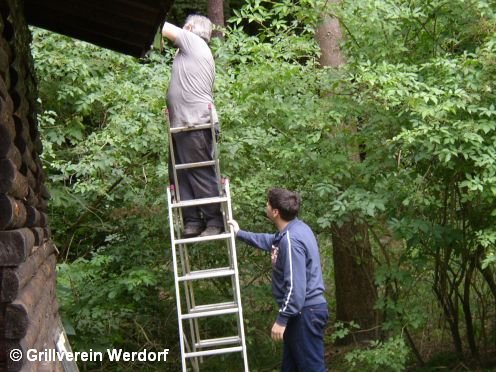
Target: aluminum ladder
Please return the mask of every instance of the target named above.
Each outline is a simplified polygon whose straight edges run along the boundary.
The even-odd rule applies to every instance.
[[[176,296],[182,369],[185,372],[188,366],[188,360],[194,372],[199,370],[205,356],[235,353],[241,353],[242,362],[244,371],[248,372],[248,365],[240,291],[239,278],[234,231],[228,226],[227,221],[232,218],[231,197],[228,179],[221,179],[215,127],[211,114],[211,123],[175,128],[169,128],[169,153],[174,182],[167,189],[168,210]],[[181,208],[205,205],[215,203],[220,204],[224,222],[224,233],[217,235],[202,237],[182,238],[181,233],[183,226]],[[172,137],[174,133],[209,129],[212,133],[214,153],[211,160],[196,163],[176,164],[174,154]],[[177,175],[177,170],[206,166],[214,166],[218,178],[219,196],[215,197],[182,201],[180,197],[180,186]],[[205,304],[197,304],[194,287],[200,283],[221,278],[231,281],[231,288],[232,300]],[[190,250],[212,249],[203,245],[213,243],[223,246],[227,246],[227,264],[221,267],[195,268],[190,259]],[[236,324],[236,333],[227,336],[210,338],[202,332],[202,323],[208,318],[221,317],[235,317]]]

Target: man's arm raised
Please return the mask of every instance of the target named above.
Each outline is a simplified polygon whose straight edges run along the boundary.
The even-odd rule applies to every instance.
[[[181,29],[178,27],[170,23],[166,22],[165,22],[163,27],[162,30],[162,36],[168,39],[174,43],[178,34]]]

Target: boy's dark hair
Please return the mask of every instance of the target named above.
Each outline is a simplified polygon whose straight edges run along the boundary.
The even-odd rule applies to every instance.
[[[284,221],[290,221],[294,219],[298,214],[301,200],[299,194],[282,188],[271,188],[268,192],[268,202],[273,209],[279,210],[280,215]]]

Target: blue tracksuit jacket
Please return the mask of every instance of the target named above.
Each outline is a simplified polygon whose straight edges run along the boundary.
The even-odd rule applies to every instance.
[[[272,292],[280,308],[276,322],[281,325],[286,325],[290,317],[297,315],[303,307],[326,303],[323,293],[324,289],[319,252],[317,242],[311,228],[300,220],[296,218],[286,226],[284,230],[275,234],[246,232],[248,231],[238,230],[237,238],[254,247],[271,252],[272,266]]]

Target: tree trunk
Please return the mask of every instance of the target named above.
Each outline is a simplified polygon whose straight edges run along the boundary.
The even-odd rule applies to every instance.
[[[341,343],[347,344],[356,341],[362,341],[378,338],[378,315],[374,307],[377,297],[373,274],[373,264],[367,226],[359,224],[352,220],[339,227],[335,224],[332,228],[332,239],[335,283],[336,293],[336,320],[347,323],[352,322],[359,325],[360,329],[352,333],[346,338]]]
[[[377,339],[379,334],[377,327],[379,320],[378,312],[374,308],[377,297],[377,292],[374,282],[374,271],[370,243],[368,233],[368,228],[365,224],[359,223],[351,216],[350,219],[342,225],[332,225],[332,232],[333,257],[335,273],[336,301],[336,320],[347,323],[352,321],[360,326],[360,329],[339,342],[343,344],[348,344],[354,341]],[[324,15],[316,34],[317,40],[321,49],[321,56],[320,60],[321,66],[327,66],[338,68],[344,64],[345,60],[339,45],[342,39],[341,27],[337,19]],[[351,150],[350,157],[355,161],[360,161],[359,148]],[[330,0],[331,3],[338,3],[340,0]],[[349,128],[352,132],[356,132],[356,128]]]
[[[342,41],[342,34],[340,25],[337,19],[324,15],[322,22],[318,28],[316,33],[316,37],[321,50],[320,65],[323,66],[330,66],[336,68],[338,68],[346,62],[344,57],[341,51],[339,43]],[[338,2],[332,0],[329,2]]]
[[[470,302],[471,301],[470,288],[472,281],[473,273],[475,269],[476,263],[476,258],[473,258],[468,264],[468,266],[464,281],[464,290],[462,304],[463,309],[465,318],[466,328],[466,335],[470,350],[473,357],[479,362],[479,353],[477,343],[475,337],[475,331],[474,327]]]
[[[491,268],[487,267],[483,270],[481,266],[479,266],[478,269],[482,274],[487,283],[494,298],[494,299],[496,303],[496,281],[494,275],[490,269]]]
[[[214,25],[224,27],[224,15],[223,0],[208,0],[208,17]],[[223,33],[219,30],[214,30],[211,37],[223,38]]]
[[[459,328],[459,309],[456,292],[458,291],[459,279],[455,275],[450,281],[448,269],[448,263],[452,253],[452,249],[448,247],[446,248],[438,248],[435,255],[434,277],[433,290],[444,313],[444,318],[447,322],[450,328],[456,355],[459,360],[463,360],[463,346]]]

